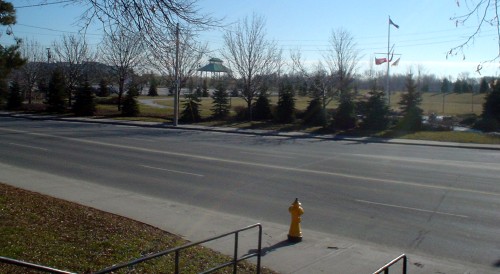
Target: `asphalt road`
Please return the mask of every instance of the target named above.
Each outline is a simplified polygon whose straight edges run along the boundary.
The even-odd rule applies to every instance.
[[[500,267],[500,155],[498,151],[318,140],[245,135],[53,121],[38,121],[0,117],[0,162],[6,164],[87,181],[250,218],[284,224],[290,222],[286,207],[298,196],[304,208],[303,226],[318,231],[401,249],[402,251],[494,267]]]

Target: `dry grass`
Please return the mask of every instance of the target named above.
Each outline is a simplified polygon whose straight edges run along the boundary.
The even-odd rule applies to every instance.
[[[0,252],[2,256],[80,273],[99,270],[117,263],[128,261],[146,254],[160,251],[179,246],[187,242],[182,238],[148,225],[122,217],[72,203],[16,188],[0,183]],[[210,268],[221,263],[231,261],[228,257],[201,246],[197,246],[181,252],[182,273],[196,273]],[[170,255],[154,260],[150,263],[143,263],[119,273],[173,273],[173,259]],[[4,264],[0,267],[3,273],[30,273],[24,268]],[[239,264],[239,273],[255,273],[255,266],[247,263]],[[227,268],[219,273],[232,273]],[[275,273],[267,269],[263,269],[263,273]]]

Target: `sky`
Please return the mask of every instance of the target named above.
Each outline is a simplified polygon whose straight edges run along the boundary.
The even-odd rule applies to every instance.
[[[358,66],[358,73],[363,73],[376,58],[384,57],[388,43],[388,33],[390,29],[390,47],[394,46],[395,58],[401,57],[398,66],[390,66],[391,74],[407,74],[411,69],[414,73],[420,68],[424,73],[455,79],[461,75],[467,75],[471,77],[496,76],[500,74],[498,61],[484,63],[480,76],[476,71],[477,65],[498,56],[498,35],[493,27],[484,27],[475,41],[460,54],[447,57],[447,53],[452,47],[462,44],[478,25],[477,17],[473,17],[467,25],[457,25],[449,18],[466,13],[468,9],[465,0],[459,1],[461,5],[457,6],[457,0],[356,0],[344,1],[322,0],[198,0],[199,12],[209,14],[216,18],[223,18],[224,23],[230,25],[246,17],[251,18],[254,13],[264,17],[266,21],[266,38],[275,41],[283,50],[284,59],[289,59],[290,51],[300,49],[305,63],[313,65],[322,60],[332,32],[341,28],[349,32],[353,37],[361,56]],[[75,34],[79,30],[78,17],[84,12],[84,6],[78,5],[58,4],[30,7],[41,2],[37,0],[12,0],[13,5],[17,8],[17,24],[11,28],[15,35],[22,38],[36,41],[46,48],[51,47],[52,42],[59,40],[63,34]],[[223,46],[223,37],[224,29],[216,29],[199,34],[199,40],[206,42],[211,50],[207,60],[211,57],[221,57],[220,50]],[[87,30],[87,40],[90,45],[97,46],[102,39],[99,24]],[[377,71],[386,72],[387,65],[372,66]],[[399,29],[389,25],[389,16]],[[0,43],[8,39],[7,35],[2,35]],[[47,0],[48,3],[62,2],[59,0]]]

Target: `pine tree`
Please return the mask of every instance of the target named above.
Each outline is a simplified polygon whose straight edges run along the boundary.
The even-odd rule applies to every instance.
[[[266,93],[267,92],[260,92],[259,96],[252,107],[252,113],[253,119],[258,121],[263,120],[267,120],[272,118],[271,106],[270,101]]]
[[[75,97],[75,101],[72,107],[73,112],[77,116],[91,116],[95,114],[96,108],[96,103],[95,105],[93,90],[88,81],[85,81],[83,85],[78,89]]]
[[[96,94],[97,96],[102,97],[108,97],[110,94],[110,89],[109,91],[108,83],[105,79],[101,79],[99,83],[99,88],[97,93]]]
[[[292,123],[295,119],[295,100],[294,95],[293,88],[290,84],[280,85],[279,97],[276,110],[275,120],[280,123]]]
[[[500,130],[500,85],[498,83],[492,86],[492,90],[487,96],[483,105],[483,111],[481,115],[481,119],[474,124],[474,128],[479,130],[486,131],[495,131]]]
[[[122,109],[121,109],[123,117],[124,116],[130,117],[134,117],[138,116],[139,112],[139,106],[137,101],[137,97],[139,94],[139,90],[136,84],[131,84],[123,102]]]
[[[365,117],[361,126],[363,129],[372,130],[382,130],[387,128],[389,123],[389,116],[390,110],[388,106],[384,97],[384,93],[376,90],[376,87],[373,87],[369,93],[370,97],[366,103],[364,113],[363,113]]]
[[[153,77],[150,82],[148,93],[148,96],[158,96],[157,85],[156,81]]]
[[[64,76],[60,70],[55,70],[52,74],[49,82],[46,99],[47,111],[52,112],[61,113],[66,110],[66,105],[65,98],[66,94]]]
[[[406,78],[406,84],[407,92],[402,95],[399,103],[403,116],[403,117],[399,123],[398,128],[403,130],[416,131],[422,129],[422,118],[423,110],[419,107],[422,99],[421,93],[417,91],[417,86],[413,78],[413,74],[409,74]]]
[[[304,124],[310,126],[325,126],[326,124],[326,117],[322,107],[322,102],[321,98],[317,97],[315,98],[314,98],[309,102],[308,106],[305,111],[303,121]]]
[[[355,105],[349,92],[346,90],[342,96],[341,94],[340,103],[334,115],[332,124],[333,128],[341,130],[351,129],[356,127],[356,120]]]
[[[229,113],[230,108],[229,103],[229,95],[224,87],[221,83],[216,89],[212,95],[213,102],[212,103],[212,117],[216,118],[217,119],[222,119],[226,117]]]
[[[185,122],[189,122],[193,123],[201,121],[200,108],[199,110],[200,103],[201,101],[199,97],[197,97],[195,93],[187,95],[186,96],[184,104],[184,109],[181,114],[180,121]]]
[[[489,87],[487,82],[485,78],[483,77],[481,80],[479,89],[479,93],[484,93],[488,92]]]
[[[208,87],[208,83],[206,79],[204,79],[203,82],[202,90],[202,94],[201,97],[209,97]]]
[[[9,88],[5,80],[0,78],[0,106],[2,106],[4,102],[4,101],[7,97],[9,92]]]
[[[7,109],[11,110],[15,110],[21,108],[22,106],[23,100],[19,83],[16,79],[10,85],[7,100]]]
[[[21,39],[15,38],[16,45],[8,46],[7,47],[0,45],[0,79],[5,80],[12,70],[19,68],[25,64],[26,60],[21,57],[21,53],[19,52],[19,48],[21,44]],[[0,1],[0,25],[6,26],[10,25],[14,25],[16,22],[16,11],[12,3],[4,1]]]

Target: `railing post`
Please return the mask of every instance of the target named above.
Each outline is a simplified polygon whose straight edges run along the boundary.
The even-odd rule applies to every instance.
[[[175,274],[179,274],[179,250],[176,250],[175,253]]]
[[[406,254],[403,258],[403,274],[407,274],[407,259]]]
[[[235,240],[234,251],[233,264],[233,274],[236,274],[237,272],[237,268],[238,250],[238,238],[239,232],[235,232]]]
[[[257,274],[260,274],[261,268],[261,260],[262,242],[262,226],[260,223],[258,226],[259,231],[258,240],[258,247],[257,264]]]

